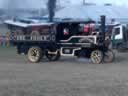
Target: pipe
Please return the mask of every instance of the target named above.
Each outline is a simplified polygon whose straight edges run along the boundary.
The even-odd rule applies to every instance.
[[[101,17],[101,32],[103,33],[103,37],[105,41],[105,35],[106,23],[105,25],[106,21],[106,18],[103,14]]]
[[[49,22],[53,22],[53,19],[55,14],[56,4],[57,0],[48,0],[48,6],[47,4],[49,16]]]
[[[101,43],[104,47],[105,45],[105,35],[106,23],[106,17],[107,16],[103,15],[99,18],[101,18],[101,24],[100,29],[101,27],[100,35],[102,38]]]

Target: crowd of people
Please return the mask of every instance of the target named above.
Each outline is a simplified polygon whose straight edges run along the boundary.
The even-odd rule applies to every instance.
[[[9,37],[9,33],[8,32],[4,35],[0,35],[0,46],[10,46]]]

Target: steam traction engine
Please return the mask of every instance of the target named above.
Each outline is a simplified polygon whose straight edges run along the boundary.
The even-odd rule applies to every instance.
[[[79,21],[69,20],[65,21],[63,20],[58,22],[48,23],[35,23],[27,22],[11,21],[7,21],[5,22],[8,26],[11,32],[10,39],[11,44],[12,44],[17,47],[17,50],[18,54],[22,54],[23,53],[27,55],[29,61],[33,63],[35,63],[39,62],[42,58],[44,56],[45,56],[51,61],[55,61],[59,59],[61,55],[62,56],[72,56],[81,57],[90,58],[93,63],[98,64],[102,62],[103,61],[108,62],[112,62],[114,57],[113,53],[109,48],[108,50],[108,45],[106,45],[105,34],[105,18],[106,17],[102,16],[101,21],[100,31],[99,32],[95,32],[91,34],[87,35],[79,34],[78,32],[79,30],[78,25],[81,24],[86,24],[91,22],[93,21]],[[69,33],[66,35],[63,33],[65,28],[68,28]]]

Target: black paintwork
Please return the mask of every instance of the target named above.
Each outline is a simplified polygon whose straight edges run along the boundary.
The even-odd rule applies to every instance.
[[[80,34],[76,32],[78,32],[78,28],[77,28],[79,24],[84,23],[82,24],[91,23],[93,22],[94,24],[94,21],[85,21],[75,20],[77,21],[70,20],[66,20],[54,22],[54,24],[53,24],[49,27],[49,31],[48,31],[47,35],[54,36],[55,36],[55,40],[54,41],[52,40],[42,41],[38,40],[40,41],[28,40],[17,40],[11,39],[10,41],[12,45],[16,46],[19,54],[22,53],[28,54],[27,53],[29,48],[33,46],[38,46],[43,49],[46,49],[55,51],[56,49],[60,49],[62,47],[75,47],[82,48],[82,50],[89,50],[85,52],[87,52],[87,53],[93,50],[98,49],[104,51],[108,49],[105,47],[104,46],[104,33],[105,29],[104,31],[105,25],[105,17],[102,17],[101,20],[102,20],[101,25],[102,25],[101,28],[101,37],[99,39],[99,45],[89,44],[90,45],[83,44],[85,45],[81,44],[77,45],[74,43],[69,45],[65,44],[63,44],[59,41],[61,40],[65,40],[74,35],[74,34],[76,35]],[[23,35],[29,35],[33,28],[32,27],[24,28],[18,26],[8,25],[8,27],[11,31],[16,28],[16,29],[19,28],[23,31]],[[63,31],[64,27],[65,28],[67,27],[69,28],[69,32],[70,32],[69,36],[64,36]],[[56,30],[56,32],[53,32],[53,31],[52,27],[54,26]],[[43,25],[42,27],[41,25],[39,30],[42,30],[43,29]],[[80,55],[79,52],[79,51],[75,51],[78,52],[75,54]]]

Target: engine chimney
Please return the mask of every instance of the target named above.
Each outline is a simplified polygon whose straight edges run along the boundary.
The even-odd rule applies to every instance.
[[[47,4],[48,8],[49,18],[49,22],[53,22],[54,14],[55,16],[56,3],[58,1],[54,0],[48,0],[48,6]]]
[[[104,33],[105,36],[105,30],[106,24],[105,26],[106,18],[103,14],[101,17],[101,32]]]
[[[106,23],[105,25],[106,21],[106,16],[103,15],[100,17],[101,21],[100,32],[99,36],[100,34],[100,38],[99,42],[101,46],[104,46],[105,44],[105,35]]]
[[[83,0],[83,5],[87,4],[86,3],[85,0]]]

